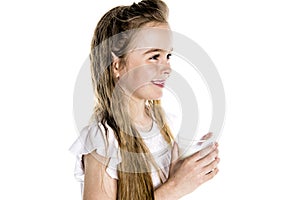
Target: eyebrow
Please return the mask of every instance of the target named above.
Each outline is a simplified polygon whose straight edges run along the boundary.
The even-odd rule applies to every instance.
[[[155,52],[159,51],[157,52],[164,52],[169,50],[160,49],[156,48],[151,48],[153,49],[150,49],[143,53],[145,55],[149,53]],[[173,51],[173,49],[172,47],[169,51],[171,51],[169,52]]]

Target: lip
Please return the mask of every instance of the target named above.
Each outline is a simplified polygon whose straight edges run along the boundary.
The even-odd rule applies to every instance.
[[[161,88],[164,88],[165,84],[165,80],[160,80],[156,79],[158,80],[152,80],[151,82],[155,85]]]

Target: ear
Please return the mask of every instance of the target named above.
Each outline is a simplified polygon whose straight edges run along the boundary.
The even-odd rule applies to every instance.
[[[114,62],[120,58],[116,56],[114,52],[111,52],[111,54],[113,58],[113,62]]]
[[[120,73],[119,59],[112,51],[111,53],[113,58],[112,67],[113,67],[114,77],[117,79],[119,79]]]

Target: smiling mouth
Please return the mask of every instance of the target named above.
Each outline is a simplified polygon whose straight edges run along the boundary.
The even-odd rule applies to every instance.
[[[155,85],[161,88],[164,88],[165,82],[165,80],[152,80],[151,82]]]

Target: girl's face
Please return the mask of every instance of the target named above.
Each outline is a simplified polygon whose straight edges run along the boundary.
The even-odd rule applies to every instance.
[[[139,31],[133,42],[134,48],[127,54],[126,66],[122,67],[118,70],[116,72],[119,76],[118,84],[123,88],[129,96],[136,99],[149,100],[161,99],[166,80],[171,72],[170,63],[170,58],[172,49],[171,34],[170,28],[166,23],[154,26],[147,26]]]

